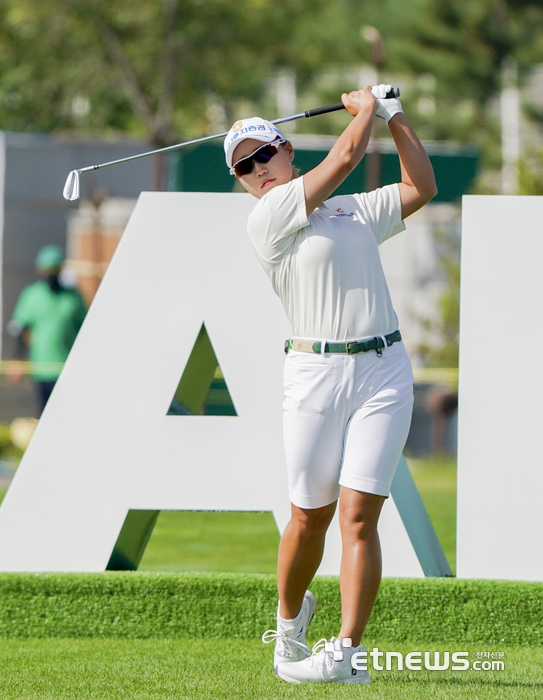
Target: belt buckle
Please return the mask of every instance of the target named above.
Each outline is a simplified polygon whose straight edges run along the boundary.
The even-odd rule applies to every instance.
[[[357,354],[358,351],[352,352],[351,353],[350,346],[352,345],[356,345],[360,344],[356,342],[352,342],[350,343],[346,343],[346,352],[348,355],[352,355]]]

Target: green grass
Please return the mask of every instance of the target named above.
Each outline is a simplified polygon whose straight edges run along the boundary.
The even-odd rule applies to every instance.
[[[542,650],[499,647],[505,654],[503,671],[370,671],[373,683],[357,688],[351,686],[307,684],[300,686],[288,684],[274,677],[272,665],[272,645],[266,647],[258,641],[226,640],[219,643],[205,640],[61,640],[0,640],[1,671],[0,676],[0,698],[21,700],[146,699],[210,699],[221,698],[270,700],[274,698],[349,698],[361,696],[368,699],[421,700],[433,698],[440,700],[501,700],[505,698],[539,699],[543,692]],[[457,647],[400,645],[388,647],[375,643],[381,650],[408,651],[488,651],[477,647]]]
[[[273,573],[276,569],[279,534],[272,513],[239,512],[161,512],[139,567],[140,571],[201,571]]]
[[[165,511],[160,514],[139,567],[140,571],[197,571],[275,573],[279,538],[278,532],[272,513],[236,512],[209,512]],[[456,568],[456,461],[424,460],[407,459],[409,466],[450,565],[454,573]],[[6,490],[0,490],[0,503]]]
[[[143,639],[156,638],[227,639],[237,637],[249,640],[258,639],[264,630],[275,625],[276,601],[276,579],[275,575],[218,573],[105,572],[92,574],[0,574],[0,638],[93,638],[98,637]],[[512,646],[543,646],[543,584],[531,582],[462,580],[453,578],[402,579],[388,578],[383,581],[365,633],[370,637],[393,643],[411,642],[505,644]],[[337,577],[317,577],[310,585],[319,602],[319,611],[311,627],[316,638],[335,636],[342,611]]]
[[[371,670],[372,684],[361,688],[326,685],[294,686],[275,679],[272,668],[272,645],[266,647],[258,640],[263,631],[274,624],[275,586],[274,576],[234,574],[168,574],[125,572],[96,574],[4,574],[0,576],[0,670],[0,699],[37,700],[144,698],[191,699],[351,698],[355,692],[369,698],[408,700],[500,700],[504,698],[541,698],[543,693],[543,649],[541,645],[543,585],[535,583],[427,579],[423,580],[385,579],[364,639],[369,648],[378,647],[380,651],[468,651],[473,662],[475,652],[504,652],[505,671],[401,671]],[[312,585],[321,606],[310,629],[309,644],[335,633],[340,611],[337,579],[319,578]]]

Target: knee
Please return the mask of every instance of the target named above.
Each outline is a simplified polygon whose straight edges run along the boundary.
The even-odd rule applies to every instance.
[[[300,536],[309,536],[325,534],[330,524],[335,512],[336,502],[327,506],[321,508],[311,509],[304,509],[293,507],[290,524],[296,529]]]
[[[368,540],[377,537],[377,527],[380,514],[385,498],[377,495],[349,490],[345,489],[340,498],[340,526],[342,537],[345,539]]]
[[[368,541],[377,536],[377,524],[371,520],[367,520],[362,517],[351,519],[344,519],[341,524],[341,534],[343,539]]]
[[[377,536],[377,530],[378,518],[372,513],[368,513],[355,509],[346,509],[341,512],[340,522],[340,526],[342,537],[354,540],[369,540]]]

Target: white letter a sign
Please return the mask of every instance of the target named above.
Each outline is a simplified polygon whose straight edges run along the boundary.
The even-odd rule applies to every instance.
[[[272,511],[281,530],[289,519],[289,504],[281,436],[283,343],[289,332],[285,315],[253,253],[246,232],[246,220],[255,200],[244,194],[148,193],[142,194],[34,436],[0,509],[0,571],[99,571],[109,568],[135,568],[160,510],[235,510]],[[380,528],[386,575],[446,575],[446,564],[432,529],[426,523],[403,464],[398,472],[405,482],[386,503]],[[338,573],[340,551],[336,526],[331,530],[321,573]],[[408,533],[404,525],[412,515]]]

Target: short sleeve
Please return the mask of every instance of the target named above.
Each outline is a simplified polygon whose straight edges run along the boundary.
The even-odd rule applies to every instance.
[[[23,290],[16,304],[10,324],[12,331],[17,327],[21,329],[32,327],[35,322],[34,303],[33,304],[34,288],[32,285]]]
[[[260,200],[250,215],[248,222],[248,234],[257,253],[262,260],[268,263],[278,263],[291,247],[296,233],[309,224],[306,212],[306,207],[303,177],[299,177],[286,184],[275,187]]]
[[[369,223],[376,239],[378,245],[405,229],[405,225],[401,217],[401,199],[399,189],[397,184],[392,184],[367,193],[353,195],[363,209]]]

